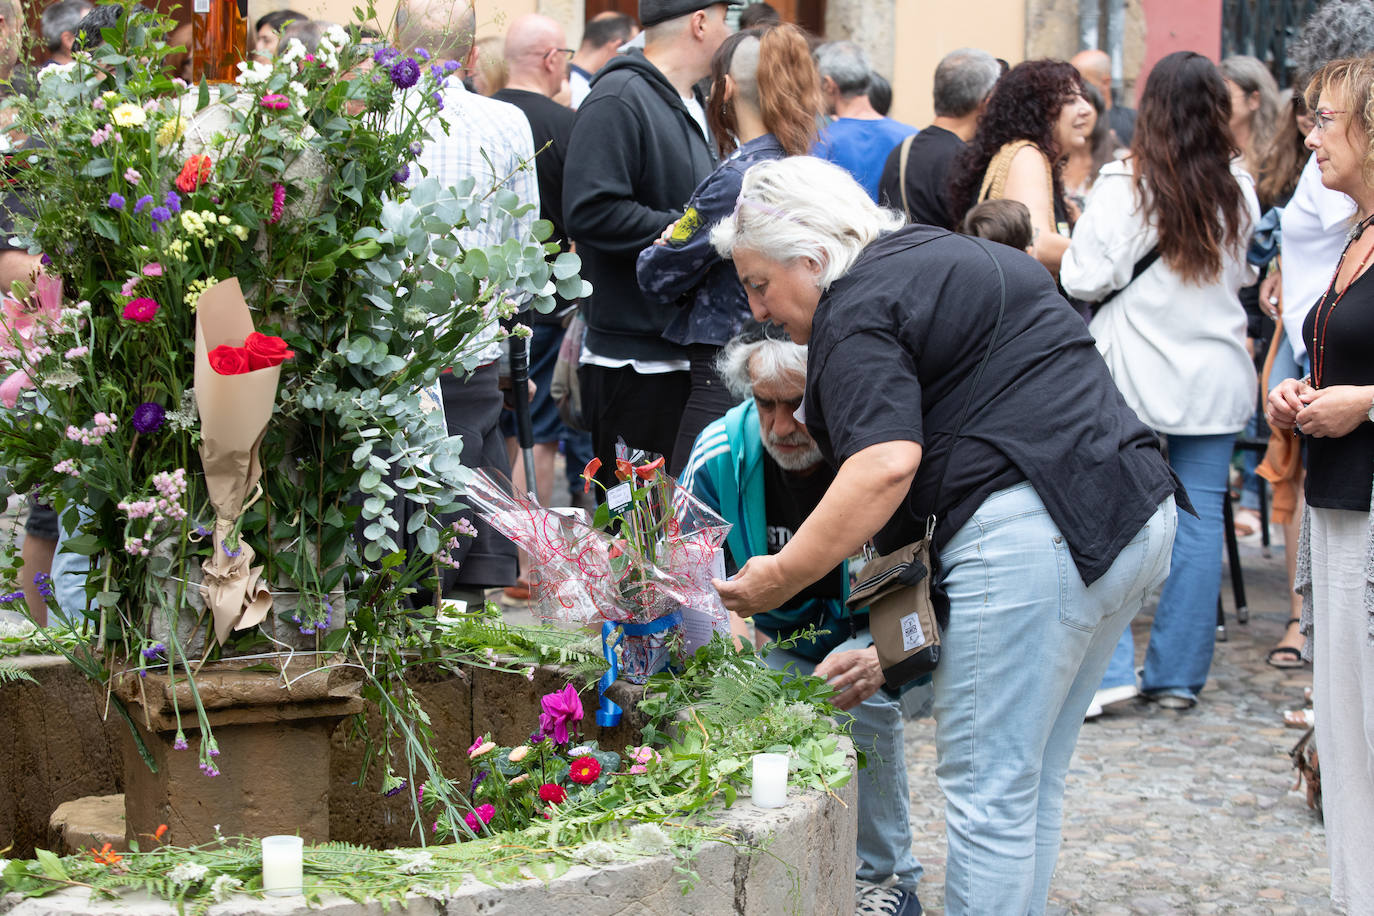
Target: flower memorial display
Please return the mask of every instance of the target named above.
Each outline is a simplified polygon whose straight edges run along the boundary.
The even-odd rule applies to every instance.
[[[542,618],[581,624],[602,623],[603,651],[609,668],[601,681],[602,698],[596,722],[611,727],[620,721],[621,709],[603,693],[618,676],[637,684],[668,665],[674,642],[681,634],[684,608],[706,619],[706,629],[728,630],[728,615],[709,581],[718,552],[730,525],[666,475],[662,456],[649,461],[642,456],[617,458],[617,486],[610,488],[589,523],[576,512],[546,509],[483,470],[469,484],[467,498],[485,520],[535,558],[530,577],[533,609]],[[589,490],[601,462],[595,458],[582,473]]]
[[[511,748],[497,746],[488,733],[477,737],[467,752],[473,774],[468,794],[471,809],[463,818],[472,835],[479,837],[507,831],[520,831],[541,819],[550,820],[557,812],[557,806],[605,791],[619,774],[623,759],[619,753],[601,750],[595,742],[581,742],[579,724],[583,718],[583,708],[576,689],[570,684],[541,698],[540,730],[530,735],[528,743]],[[433,833],[444,838],[464,836],[437,811],[431,828]],[[425,797],[433,797],[432,784],[427,783],[416,790],[423,806]]]
[[[272,63],[243,64],[237,84],[189,86],[169,75],[168,19],[131,4],[98,44],[40,72],[33,96],[8,98],[14,129],[32,141],[12,156],[9,196],[18,236],[44,264],[26,288],[8,291],[1,316],[0,460],[7,488],[54,506],[64,527],[63,551],[86,558],[88,572],[55,583],[47,598],[87,622],[88,639],[62,648],[89,676],[108,684],[155,667],[196,695],[194,671],[222,655],[312,651],[346,659],[370,673],[365,692],[383,708],[386,734],[370,736],[378,754],[425,758],[427,726],[401,682],[402,652],[426,621],[407,612],[409,596],[447,564],[457,532],[443,515],[457,506],[465,474],[432,393],[442,370],[476,368],[476,338],[521,303],[548,311],[555,291],[572,299],[587,293],[577,258],[546,243],[552,227],[519,221],[532,208],[503,187],[441,185],[414,165],[432,131],[445,129],[435,116],[457,64],[363,44],[357,28],[330,27],[311,59],[293,42]],[[204,459],[212,440],[211,388],[273,373],[273,393],[257,403],[260,425],[236,492],[220,500]],[[252,594],[271,596],[273,613],[238,616],[231,627],[213,626],[216,583],[206,564],[251,557],[259,574]],[[251,323],[207,347],[203,375],[196,355],[197,321],[218,290],[236,281]],[[480,224],[498,228],[499,246],[466,245],[463,231]],[[209,724],[196,699],[202,763],[214,773]]]

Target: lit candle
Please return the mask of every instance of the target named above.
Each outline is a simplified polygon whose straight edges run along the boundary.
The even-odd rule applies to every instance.
[[[760,807],[777,807],[785,804],[787,792],[788,758],[786,754],[760,753],[752,757],[752,780],[751,795],[754,804]]]
[[[268,896],[290,896],[303,894],[303,840],[300,836],[277,835],[265,837],[261,840],[263,864],[263,890]]]

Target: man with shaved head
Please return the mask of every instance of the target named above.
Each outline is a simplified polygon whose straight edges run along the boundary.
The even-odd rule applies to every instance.
[[[1114,105],[1112,90],[1112,59],[1106,52],[1095,49],[1079,51],[1070,61],[1086,83],[1093,85],[1100,93],[1103,98],[1109,125],[1116,135],[1119,145],[1129,147],[1133,137],[1136,117],[1135,109]]]
[[[565,250],[569,250],[562,209],[563,171],[575,115],[572,109],[553,101],[565,81],[570,54],[564,28],[554,20],[536,13],[515,18],[506,34],[504,52],[509,74],[507,86],[491,96],[521,109],[529,122],[533,137],[542,218],[554,224],[553,240]],[[557,296],[557,306],[551,314],[532,314],[526,319],[534,332],[530,342],[530,378],[537,387],[531,404],[536,478],[540,503],[550,506],[559,441],[576,435],[564,427],[550,393],[554,367],[564,334],[563,320],[574,305]],[[515,445],[515,426],[511,412],[502,414],[501,425],[514,463],[521,459]],[[512,599],[528,599],[527,585],[522,581],[505,593]],[[581,447],[583,452],[590,451],[590,439]],[[514,479],[523,479],[517,463]]]

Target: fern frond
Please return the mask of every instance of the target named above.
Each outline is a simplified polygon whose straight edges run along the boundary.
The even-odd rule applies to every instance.
[[[18,682],[27,682],[37,684],[36,680],[27,670],[8,664],[0,664],[0,685]]]

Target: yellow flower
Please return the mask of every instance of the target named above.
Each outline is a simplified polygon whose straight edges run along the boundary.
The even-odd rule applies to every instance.
[[[179,117],[174,117],[164,122],[158,130],[155,138],[158,146],[170,146],[182,137],[185,131],[185,121]]]
[[[247,228],[239,224],[235,224],[230,226],[228,231],[242,241],[247,241],[249,233]]]
[[[193,280],[188,287],[184,296],[184,301],[188,308],[194,313],[198,304],[198,300],[205,290],[209,288],[212,284],[212,280]]]
[[[118,106],[111,111],[111,117],[115,124],[121,127],[137,127],[143,125],[147,119],[146,112],[139,106],[129,103],[125,103]]]

